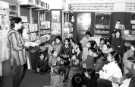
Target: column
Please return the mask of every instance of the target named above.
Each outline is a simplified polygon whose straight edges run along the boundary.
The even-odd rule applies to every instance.
[[[30,18],[30,24],[34,23],[33,22],[32,13],[32,8],[29,8],[29,12]]]

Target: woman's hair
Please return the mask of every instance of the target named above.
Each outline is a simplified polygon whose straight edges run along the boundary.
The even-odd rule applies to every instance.
[[[88,41],[90,44],[92,46],[88,49],[92,49],[96,47],[94,46],[98,46],[97,45],[96,41],[92,40],[93,41]]]
[[[22,20],[20,17],[14,17],[10,19],[10,27],[12,30],[15,26],[15,23],[19,23],[23,21]]]
[[[10,21],[14,21],[12,22],[16,23],[22,22],[22,19],[19,17],[14,17],[10,19],[12,20]]]
[[[10,27],[12,30],[15,26],[15,23],[17,23],[17,24],[23,21],[22,20],[20,17],[14,17],[10,19]],[[18,30],[18,32],[22,35],[24,27],[22,25],[21,29]]]
[[[95,53],[97,53],[97,49],[93,48],[90,48],[88,49]]]
[[[115,61],[119,62],[120,61],[119,58],[120,60],[120,55],[115,51],[113,51],[109,54],[111,54]]]
[[[79,46],[80,51],[82,51],[83,50],[81,44],[79,43],[76,44]]]

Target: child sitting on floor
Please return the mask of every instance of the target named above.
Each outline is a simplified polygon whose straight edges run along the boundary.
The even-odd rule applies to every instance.
[[[70,68],[68,78],[68,87],[73,87],[71,85],[71,81],[73,77],[75,74],[80,72],[80,61],[77,57],[76,55],[73,55],[70,61]]]
[[[49,65],[48,64],[48,58],[47,51],[43,51],[45,52],[40,52],[40,57],[38,65],[37,72],[44,73],[49,71],[50,69]]]
[[[58,56],[56,51],[54,50],[53,49],[51,57],[49,59],[49,64],[51,68],[51,73],[50,71],[51,77],[51,87],[63,87],[63,74],[61,74],[60,68],[60,64],[57,63],[61,60],[60,59]]]

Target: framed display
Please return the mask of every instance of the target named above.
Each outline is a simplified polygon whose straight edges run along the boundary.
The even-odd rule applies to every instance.
[[[91,13],[79,13],[77,16],[77,29],[83,31],[81,30],[86,31],[89,29],[89,28],[91,24]]]
[[[62,33],[62,15],[60,14],[62,14],[61,11],[62,10],[51,10],[51,33],[54,35],[61,35]]]
[[[81,39],[85,34],[85,32],[89,30],[90,32],[91,30],[90,29],[91,23],[92,19],[91,21],[92,17],[91,19],[91,13],[83,13],[81,12],[77,14],[76,20],[77,26],[77,30],[78,38]]]
[[[110,33],[110,22],[111,16],[110,18],[110,13],[96,13],[95,16],[95,30],[94,31],[95,35],[104,36],[108,36]]]

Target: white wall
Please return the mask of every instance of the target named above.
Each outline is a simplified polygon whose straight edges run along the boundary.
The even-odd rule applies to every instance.
[[[41,0],[45,2],[45,3],[49,3],[49,8],[52,9],[63,9],[64,8],[64,4],[65,0]]]
[[[0,1],[0,8],[2,9],[5,8],[3,9],[8,9],[9,7],[9,3],[4,1]]]
[[[67,7],[68,9],[68,4],[72,4],[71,3],[73,4],[78,3],[76,4],[81,3],[79,4],[84,3],[110,3],[108,2],[113,3],[115,3],[114,8],[114,10],[119,11],[124,11],[125,9],[125,2],[130,2],[135,3],[135,0],[41,0],[45,2],[45,3],[49,3],[49,8],[52,9],[63,9],[68,10]]]

